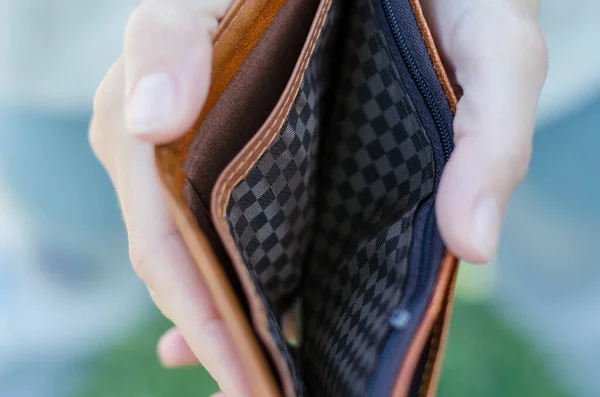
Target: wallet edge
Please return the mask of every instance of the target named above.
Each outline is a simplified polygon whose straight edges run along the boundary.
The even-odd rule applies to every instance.
[[[213,250],[185,203],[182,190],[185,178],[181,166],[188,147],[198,126],[214,105],[220,95],[244,60],[277,14],[285,0],[237,0],[230,7],[221,21],[214,39],[213,66],[210,91],[203,109],[194,126],[183,138],[169,144],[157,146],[155,150],[155,165],[174,221],[190,255],[205,281],[208,290],[222,319],[231,335],[233,345],[243,363],[251,363],[251,365],[244,365],[250,390],[255,396],[276,397],[281,395],[280,389],[256,335],[245,315],[239,301],[227,279]]]
[[[184,138],[174,143],[156,148],[156,161],[159,175],[165,187],[171,212],[196,264],[207,263],[213,266],[198,266],[206,279],[219,280],[217,285],[208,287],[216,302],[220,296],[226,302],[216,303],[230,331],[233,325],[238,328],[232,336],[238,352],[244,357],[259,361],[247,366],[249,371],[249,380],[255,395],[274,396],[279,395],[277,384],[254,335],[229,284],[225,278],[206,238],[196,225],[192,214],[185,211],[185,204],[177,191],[177,186],[183,185],[183,177],[178,165],[187,148],[197,126],[211,108],[245,57],[236,45],[235,37],[246,38],[248,53],[261,36],[260,24],[265,31],[270,23],[267,16],[271,11],[275,16],[284,1],[250,0],[240,0],[234,3],[224,18],[215,37],[215,56],[213,62],[213,80],[216,73],[220,76],[212,87],[204,109],[195,126]],[[427,312],[426,317],[419,327],[396,381],[393,396],[406,396],[412,379],[403,379],[409,374],[414,377],[414,370],[434,325],[440,324],[439,343],[435,343],[436,349],[430,352],[419,395],[435,396],[449,325],[458,260],[447,252],[444,258],[434,293]],[[424,16],[419,0],[410,0],[417,22],[436,72],[452,110],[456,110],[457,99]],[[253,34],[239,34],[240,26],[254,30]],[[265,13],[261,11],[267,4],[272,5],[272,9]],[[260,2],[260,18],[255,10]],[[332,0],[322,0],[330,6]],[[257,24],[256,19],[262,19],[263,23]],[[252,7],[247,7],[247,3],[254,3]]]
[[[417,330],[398,375],[393,389],[392,396],[399,397],[407,396],[414,377],[414,372],[435,326],[439,328],[439,334],[431,336],[432,343],[419,388],[419,396],[431,397],[436,395],[442,366],[445,347],[449,331],[459,260],[451,252],[446,251],[436,280],[434,292],[423,320]],[[454,114],[457,108],[458,98],[442,60],[419,0],[409,0],[426,48],[451,109]]]

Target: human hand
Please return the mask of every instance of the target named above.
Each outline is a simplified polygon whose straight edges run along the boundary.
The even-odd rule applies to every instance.
[[[209,83],[213,32],[231,0],[194,1],[190,0],[145,0],[130,19],[126,33],[124,53],[105,78],[97,93],[90,131],[92,146],[109,173],[118,192],[129,233],[130,254],[136,271],[147,285],[156,304],[179,327],[165,334],[159,344],[159,355],[166,366],[175,366],[198,363],[197,356],[229,396],[246,395],[248,385],[226,330],[179,236],[169,213],[154,166],[153,145],[170,141],[184,134],[192,125],[206,98]],[[510,194],[525,174],[529,156],[537,101],[546,71],[546,49],[535,23],[533,10],[514,0],[498,2],[478,0],[423,0],[426,12],[443,55],[464,95],[459,103],[455,122],[456,148],[442,178],[437,204],[438,220],[442,234],[449,248],[459,256],[472,262],[484,262],[490,259],[496,248],[503,210]]]
[[[454,122],[455,148],[443,172],[436,202],[437,219],[441,234],[448,248],[457,256],[473,263],[483,263],[491,260],[496,252],[503,215],[509,197],[525,176],[529,161],[538,100],[547,72],[547,52],[544,40],[536,23],[538,0],[421,0],[426,17],[453,82],[461,87],[463,95],[458,104]]]
[[[130,255],[135,271],[146,284],[156,305],[178,327],[166,333],[159,342],[158,354],[165,366],[196,365],[200,360],[228,396],[246,396],[249,387],[227,331],[179,235],[167,206],[154,164],[154,144],[172,140],[182,135],[192,126],[206,99],[210,77],[213,35],[217,27],[217,21],[229,6],[231,0],[145,0],[131,17],[126,30],[124,53],[108,73],[97,92],[94,105],[94,117],[90,126],[90,139],[94,151],[109,173],[118,194],[129,236]]]

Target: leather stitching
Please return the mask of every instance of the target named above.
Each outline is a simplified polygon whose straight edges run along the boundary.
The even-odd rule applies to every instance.
[[[420,31],[423,37],[427,51],[430,57],[439,80],[445,93],[447,99],[453,112],[456,112],[456,109],[458,100],[440,56],[435,44],[435,42],[423,13],[419,0],[410,0],[411,7],[412,9]]]
[[[217,32],[215,41],[214,42],[214,47],[216,48],[223,38],[240,15],[241,11],[245,8],[247,4],[247,0],[240,0],[232,11],[233,15],[232,16],[221,29]]]
[[[227,232],[225,214],[227,203],[226,197],[230,195],[233,189],[246,173],[254,162],[264,151],[268,145],[274,138],[279,129],[275,128],[283,123],[283,119],[289,110],[297,94],[309,60],[314,50],[317,41],[321,34],[332,0],[325,0],[316,21],[315,28],[308,42],[305,52],[301,56],[297,74],[292,82],[285,101],[281,105],[273,121],[264,127],[262,137],[243,150],[247,152],[240,160],[234,160],[237,164],[233,170],[229,171],[229,166],[226,172],[228,176],[225,180],[219,179],[215,188],[217,195],[213,207],[216,211],[217,218],[215,224],[219,230],[227,250],[231,255],[235,255],[233,262],[239,274],[244,275],[242,282],[247,294],[251,297],[251,310],[253,314],[253,321],[262,340],[271,354],[279,364],[277,367],[284,371],[287,379],[291,380],[291,374],[279,354],[278,348],[272,339],[266,325],[266,316],[265,309],[260,302],[256,288],[249,278],[248,269],[241,263],[242,259],[236,247],[231,234]],[[283,384],[288,386],[285,394],[294,393],[293,389],[289,390],[290,381]],[[239,171],[245,166],[244,172]]]
[[[222,203],[223,197],[226,191],[229,192],[234,187],[230,185],[237,185],[247,171],[247,169],[242,173],[237,175],[241,168],[248,165],[249,160],[254,160],[263,153],[257,155],[256,151],[262,149],[266,149],[267,140],[272,141],[279,130],[281,126],[283,119],[291,106],[291,102],[295,99],[301,80],[305,75],[301,72],[294,78],[291,89],[286,100],[279,110],[273,122],[265,128],[266,130],[260,139],[249,148],[250,151],[242,158],[223,183],[223,188],[219,190],[218,202],[221,204],[219,215],[224,216],[226,207],[226,203]],[[322,24],[327,14],[331,0],[326,0],[327,2],[317,22],[318,29],[310,39],[308,49],[303,55],[299,69],[302,71],[306,69],[309,59],[313,52],[317,40],[322,29]],[[236,177],[235,181],[232,180]]]
[[[225,195],[228,196],[244,174],[236,175],[243,166],[248,165],[249,159],[256,158],[255,153],[268,139],[272,140],[278,131],[274,127],[282,122],[284,112],[291,107],[291,103],[295,97],[294,92],[298,90],[300,81],[304,74],[299,72],[293,81],[292,87],[286,100],[279,110],[274,121],[267,127],[267,130],[260,139],[249,148],[249,153],[241,159],[239,163],[223,183],[219,190],[217,201],[219,208],[219,222],[223,225],[226,207]],[[309,50],[304,53],[300,65],[300,70],[304,70],[307,65],[309,57],[314,49],[317,39],[320,35],[323,21],[327,13],[331,0],[328,0],[317,22],[318,30],[315,31],[309,42]],[[227,235],[227,245],[231,247],[236,253],[237,249],[231,236]],[[264,315],[264,308],[261,307],[261,311]],[[231,183],[234,177],[238,178]],[[242,260],[239,256],[238,260]]]

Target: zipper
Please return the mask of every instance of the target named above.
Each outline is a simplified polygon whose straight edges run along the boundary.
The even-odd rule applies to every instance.
[[[427,216],[420,262],[417,272],[417,280],[415,288],[409,299],[397,307],[392,313],[389,319],[389,323],[392,328],[381,354],[377,371],[372,377],[368,390],[368,395],[376,397],[390,395],[397,375],[398,367],[405,350],[406,332],[411,322],[419,298],[427,280],[429,273],[431,245],[435,231],[435,209],[432,205]],[[448,162],[453,146],[451,134],[428,86],[420,72],[418,66],[413,57],[403,36],[392,5],[392,0],[381,0],[382,7],[396,45],[407,68],[433,119],[441,143],[444,160]]]
[[[427,218],[427,222],[424,233],[424,238],[422,246],[421,259],[418,269],[417,276],[417,283],[410,299],[404,311],[408,312],[408,316],[410,319],[412,311],[414,311],[418,296],[420,295],[420,291],[424,288],[427,279],[430,261],[431,243],[433,237],[435,222],[435,213],[434,206],[431,207]],[[396,325],[400,325],[393,328],[400,329],[405,328],[400,324],[396,323],[393,312],[390,322],[392,326]],[[402,316],[400,311],[398,315]]]
[[[428,214],[424,234],[424,238],[422,246],[421,259],[417,272],[417,282],[414,290],[410,298],[407,300],[405,305],[399,305],[392,313],[389,319],[390,325],[396,330],[404,329],[408,324],[411,319],[420,292],[424,287],[424,285],[427,280],[429,263],[430,261],[430,250],[433,233],[433,229],[435,224],[435,214],[433,205]]]
[[[436,104],[432,94],[427,85],[420,72],[417,64],[411,54],[399,26],[398,21],[394,13],[391,0],[381,0],[383,10],[390,28],[396,44],[407,67],[418,89],[425,101],[426,105],[432,116],[442,144],[443,153],[445,161],[448,161],[453,147],[453,143],[451,135]]]
[[[377,373],[372,377],[368,395],[371,396],[386,396],[391,394],[389,388],[394,386],[388,384],[390,380],[395,380],[397,374],[399,357],[402,357],[405,346],[402,342],[405,338],[406,334],[404,332],[411,321],[415,307],[421,292],[427,279],[431,244],[435,223],[435,211],[433,206],[429,210],[425,232],[425,237],[423,242],[421,260],[417,276],[417,283],[413,292],[406,304],[402,304],[395,309],[389,319],[389,323],[392,328],[380,357]]]

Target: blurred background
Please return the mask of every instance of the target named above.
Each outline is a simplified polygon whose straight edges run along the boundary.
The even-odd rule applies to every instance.
[[[155,308],[128,263],[126,239],[115,195],[106,175],[95,160],[87,142],[87,128],[94,90],[121,50],[123,26],[138,0],[79,1],[0,0],[0,269],[0,397],[126,397],[205,396],[217,389],[203,369],[163,370],[155,357],[156,340],[170,325]],[[600,236],[600,186],[595,149],[600,143],[600,3],[595,0],[564,1],[543,0],[541,22],[550,49],[550,72],[541,103],[532,164],[527,180],[511,200],[498,259],[491,266],[473,267],[465,263],[461,269],[451,332],[439,396],[600,396],[600,262],[593,253]]]

